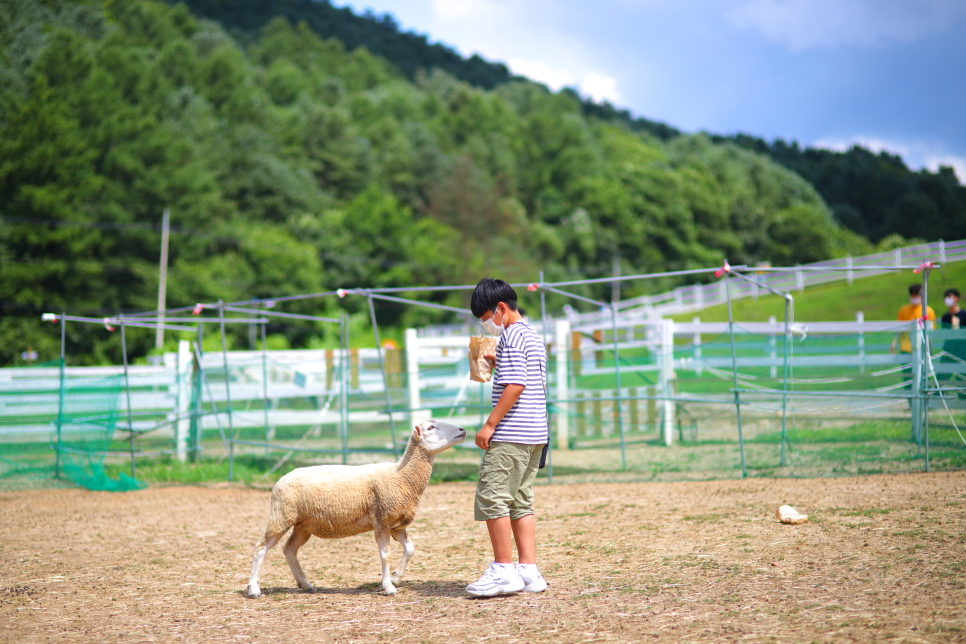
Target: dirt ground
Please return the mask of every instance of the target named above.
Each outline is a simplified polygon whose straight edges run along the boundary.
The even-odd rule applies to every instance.
[[[779,479],[661,483],[545,485],[537,489],[539,564],[551,585],[547,592],[481,600],[469,599],[462,590],[490,561],[484,527],[472,521],[472,483],[432,485],[425,494],[413,529],[417,552],[396,597],[380,593],[378,554],[371,534],[335,541],[311,540],[302,550],[301,560],[317,591],[298,591],[278,547],[269,554],[262,575],[263,597],[253,600],[243,596],[253,548],[267,517],[269,492],[241,487],[159,487],[123,494],[63,490],[0,492],[0,642],[29,643],[72,641],[305,642],[462,642],[719,641],[832,642],[867,641],[948,642],[966,639],[966,472],[807,480]],[[775,507],[786,502],[811,515],[807,525],[780,525],[774,518]]]

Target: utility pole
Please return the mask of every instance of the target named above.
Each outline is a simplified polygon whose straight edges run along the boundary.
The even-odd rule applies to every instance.
[[[169,211],[166,207],[163,212],[159,286],[158,297],[158,322],[156,332],[156,349],[162,348],[164,341],[164,332],[163,327],[166,304],[166,288],[169,238]]]

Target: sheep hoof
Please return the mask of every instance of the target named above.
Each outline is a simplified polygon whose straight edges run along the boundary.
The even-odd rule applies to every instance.
[[[400,585],[401,577],[398,575],[392,575],[391,580],[392,584],[396,585]]]
[[[249,586],[246,593],[248,597],[253,598],[258,598],[261,594],[260,590],[258,586]]]
[[[388,595],[396,595],[398,591],[396,587],[391,584],[387,585],[389,586],[384,586],[385,593]]]

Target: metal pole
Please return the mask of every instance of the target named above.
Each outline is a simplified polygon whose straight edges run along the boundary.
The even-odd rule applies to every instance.
[[[166,306],[166,288],[169,240],[169,211],[166,207],[163,212],[161,249],[160,260],[158,301],[158,323],[156,333],[156,340],[155,347],[158,349],[162,348],[164,340],[164,318]]]
[[[190,462],[196,462],[200,456],[203,430],[202,421],[202,408],[204,372],[203,365],[203,343],[204,325],[199,322],[197,326],[195,360],[197,364],[197,370],[193,375],[195,379],[193,383],[193,395],[194,403],[192,407],[191,436],[191,449],[189,455]]]
[[[267,321],[261,325],[261,332],[263,379],[263,412],[265,431],[266,455],[270,454],[269,420],[268,415],[269,404],[267,374],[267,352],[266,333]]]
[[[788,461],[786,451],[786,444],[787,396],[789,376],[788,370],[789,364],[788,358],[789,348],[789,324],[791,295],[786,293],[785,304],[785,311],[783,361],[782,406],[781,429],[781,456],[780,465],[784,466],[788,465]]]
[[[730,287],[730,271],[724,275],[726,287],[727,306],[731,349],[733,368],[734,397],[736,409],[736,416],[739,441],[742,476],[743,478],[747,477],[746,463],[742,429],[739,392],[738,391],[739,385],[737,377],[737,364],[733,315]]]
[[[343,464],[347,464],[348,456],[347,448],[348,444],[349,422],[349,417],[348,413],[350,376],[349,371],[349,316],[343,313],[342,336],[341,377],[342,387],[342,431],[341,442],[342,460]]]
[[[131,461],[131,474],[132,478],[136,478],[136,470],[134,440],[133,419],[131,401],[128,362],[126,344],[125,324],[123,314],[120,317],[120,324],[122,351],[122,355],[124,374],[128,416],[129,426],[129,445]]]
[[[622,407],[621,377],[620,372],[618,342],[616,317],[617,313],[616,303],[611,303],[611,315],[613,339],[613,348],[615,364],[616,394],[616,399],[618,423],[621,445],[621,454],[622,470],[626,470],[625,434],[623,420]]]
[[[371,319],[380,367],[383,379],[387,411],[391,434],[391,438],[394,451],[398,451],[396,435],[388,379],[375,311],[373,298],[371,294],[368,294],[368,300]]]
[[[233,481],[234,441],[234,437],[233,420],[230,393],[230,381],[225,330],[223,302],[219,300],[218,305],[220,330],[223,353],[223,360],[226,395],[226,410],[228,414],[229,436],[229,463],[228,480]]]
[[[548,478],[548,483],[552,485],[553,479],[552,452],[552,442],[550,432],[550,419],[549,404],[546,400],[548,387],[549,361],[549,352],[548,350],[546,363],[547,371],[544,382],[545,402],[547,405],[547,412],[546,417],[547,421],[548,441],[548,458],[547,462]],[[548,335],[547,324],[547,317],[545,295],[545,291],[541,287],[540,291],[541,311],[541,317],[543,332],[543,340],[545,347]],[[542,285],[544,279],[544,274],[541,270],[539,273],[539,280]],[[557,360],[565,359],[565,356],[556,356]]]
[[[59,400],[57,422],[57,447],[55,457],[55,478],[60,478],[60,465],[62,442],[62,430],[65,392],[65,361],[66,313],[62,312],[60,320],[61,326],[60,369]]]
[[[923,283],[921,303],[921,328],[922,350],[920,356],[922,363],[920,369],[924,376],[920,378],[920,395],[923,418],[923,430],[925,446],[925,459],[924,468],[926,472],[930,472],[929,429],[929,407],[928,394],[925,390],[929,387],[928,378],[928,370],[931,353],[926,326],[928,322],[928,281],[930,270],[927,266],[923,271]]]

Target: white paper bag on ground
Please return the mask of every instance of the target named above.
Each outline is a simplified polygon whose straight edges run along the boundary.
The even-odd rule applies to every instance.
[[[782,505],[776,511],[776,517],[781,523],[790,524],[801,524],[808,521],[808,515],[800,514],[794,507],[787,505]]]
[[[469,358],[470,376],[471,380],[482,383],[491,381],[491,365],[483,356],[487,354],[495,355],[497,339],[492,337],[474,336],[470,338],[469,349]]]

